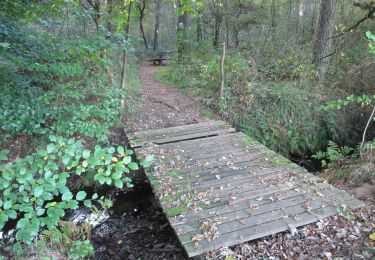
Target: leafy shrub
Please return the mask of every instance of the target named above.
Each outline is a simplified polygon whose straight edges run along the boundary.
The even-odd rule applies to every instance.
[[[30,243],[42,228],[51,229],[55,228],[67,209],[77,209],[81,203],[90,208],[93,200],[99,198],[95,193],[91,198],[87,198],[87,194],[84,190],[73,194],[67,185],[70,178],[84,174],[92,174],[94,180],[101,184],[113,185],[122,189],[124,185],[132,187],[131,178],[124,176],[130,170],[138,170],[138,164],[132,161],[131,156],[133,152],[120,146],[116,147],[103,148],[97,145],[93,151],[84,148],[81,141],[73,139],[66,139],[62,137],[50,136],[50,143],[43,149],[39,149],[30,156],[0,166],[0,191],[1,195],[0,204],[0,228],[2,229],[10,219],[16,220],[16,238],[18,242]],[[0,160],[7,160],[7,151],[1,151]],[[148,157],[142,162],[142,166],[147,166],[152,158]]]
[[[235,120],[242,128],[246,132],[255,137],[260,141],[269,147],[286,155],[291,154],[296,154],[300,155],[307,154],[320,148],[326,146],[327,134],[324,128],[323,118],[315,109],[320,103],[318,96],[307,89],[301,88],[299,89],[292,85],[284,84],[278,84],[271,84],[267,87],[258,85],[250,85],[248,91],[238,109],[233,116]],[[236,101],[232,106],[239,105]]]
[[[344,165],[348,160],[349,156],[349,155],[355,150],[351,148],[346,146],[340,147],[336,144],[334,142],[330,141],[326,152],[319,151],[314,155],[311,157],[321,160],[322,166],[322,167],[327,168],[336,168]]]

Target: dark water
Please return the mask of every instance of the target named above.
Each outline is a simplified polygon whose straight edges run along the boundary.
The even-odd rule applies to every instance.
[[[295,163],[306,169],[310,172],[314,173],[318,172],[322,170],[321,162],[322,161],[311,157],[302,157],[294,156],[292,155],[289,159]]]

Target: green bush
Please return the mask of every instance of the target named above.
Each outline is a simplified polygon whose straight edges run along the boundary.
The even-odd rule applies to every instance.
[[[39,231],[44,228],[51,229],[55,228],[67,209],[77,209],[80,204],[91,208],[91,200],[95,200],[99,197],[95,193],[91,198],[87,198],[87,193],[83,190],[73,194],[68,185],[69,178],[82,175],[92,175],[94,180],[100,184],[114,185],[118,188],[123,188],[123,186],[132,187],[131,179],[125,175],[131,170],[138,170],[138,164],[132,161],[131,155],[134,151],[126,150],[122,146],[116,147],[103,148],[97,145],[93,151],[84,148],[82,141],[60,137],[50,136],[50,143],[45,147],[22,159],[0,165],[0,191],[1,195],[0,204],[0,229],[4,228],[5,224],[12,219],[16,221],[16,241],[30,244]],[[8,151],[4,150],[0,152],[0,161],[6,161]],[[140,163],[146,168],[152,157],[148,156]]]
[[[239,108],[233,116],[242,129],[269,147],[286,155],[290,154],[303,155],[318,150],[326,145],[327,139],[327,135],[322,116],[315,110],[319,103],[318,95],[308,89],[298,88],[292,84],[278,83],[270,83],[267,87],[263,85],[250,85],[246,95],[247,99],[243,101]],[[239,105],[235,102],[232,106]]]

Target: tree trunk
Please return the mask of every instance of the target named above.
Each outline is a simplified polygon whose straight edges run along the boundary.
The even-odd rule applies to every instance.
[[[126,49],[123,52],[123,59],[121,79],[121,86],[125,92],[126,86],[127,75],[128,57]],[[130,18],[131,14],[132,2],[130,2],[128,7],[127,22],[125,29],[125,38],[126,42],[128,41],[130,28]],[[121,108],[123,108],[125,107],[124,98],[121,101]]]
[[[223,42],[223,50],[220,63],[221,67],[220,73],[221,75],[220,95],[220,98],[223,99],[225,98],[225,62],[226,48],[226,44],[227,43]]]
[[[276,7],[275,0],[272,0],[270,8],[271,18],[271,27],[275,29],[276,27]]]
[[[187,29],[188,27],[188,17],[186,12],[179,14],[177,24],[177,31],[181,30],[182,29]],[[178,9],[180,10],[182,7],[181,0],[177,0]]]
[[[107,11],[108,15],[107,24],[107,30],[111,35],[113,32],[113,25],[111,20],[113,13],[113,0],[107,0]]]
[[[202,19],[200,16],[197,20],[197,42],[198,42],[202,41],[203,37],[202,30]]]
[[[159,0],[157,2],[156,0],[155,13],[155,23],[154,36],[154,40],[153,51],[155,52],[159,47],[159,38],[160,20],[160,15],[161,1]]]
[[[182,13],[180,11],[182,7],[181,1],[177,0],[178,10],[179,8],[179,13],[177,23],[176,46],[177,44],[177,59],[180,64],[183,60],[184,54],[188,46],[187,45],[187,40],[186,30],[188,27],[188,18],[186,12]]]
[[[296,43],[300,42],[299,41],[299,33],[300,29],[299,31],[300,23],[300,0],[297,0],[296,3],[296,15],[295,13],[296,17],[295,30],[295,35]]]
[[[139,24],[141,35],[143,39],[144,43],[146,49],[148,49],[148,44],[147,39],[145,35],[143,24],[144,17],[145,15],[146,2],[147,1],[143,0],[139,2],[137,6],[138,8],[140,17],[139,18]]]
[[[320,0],[314,37],[313,52],[313,63],[317,68],[319,72],[319,80],[325,80],[328,70],[331,57],[334,50],[334,41],[333,37],[334,31],[335,2],[336,0]]]

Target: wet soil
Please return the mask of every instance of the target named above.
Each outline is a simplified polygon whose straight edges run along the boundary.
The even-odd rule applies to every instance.
[[[173,231],[161,209],[154,200],[154,196],[148,183],[145,181],[141,183],[136,183],[136,188],[128,190],[117,195],[114,202],[109,219],[99,225],[93,230],[91,238],[96,252],[96,259],[149,259],[153,260],[164,259],[185,259],[184,253]]]

